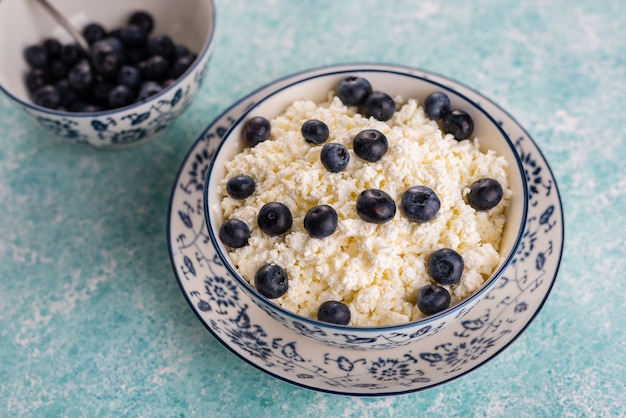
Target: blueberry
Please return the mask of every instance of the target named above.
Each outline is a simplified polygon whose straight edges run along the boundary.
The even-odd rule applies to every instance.
[[[176,51],[175,45],[169,36],[165,35],[155,35],[148,40],[147,45],[148,50],[151,55],[159,55],[169,60],[175,57]]]
[[[448,97],[445,93],[439,92],[433,92],[426,97],[424,101],[424,110],[427,116],[432,120],[438,120],[442,118],[446,114],[450,111],[450,101]]]
[[[341,302],[337,301],[326,301],[318,307],[317,315],[317,319],[320,321],[340,325],[348,325],[351,318],[351,314],[349,309],[346,305]]]
[[[233,218],[225,221],[221,226],[219,232],[219,238],[224,244],[232,248],[239,248],[247,245],[250,235],[250,231],[246,223],[239,219]]]
[[[434,218],[440,208],[440,200],[433,190],[425,186],[414,186],[409,188],[403,193],[401,201],[401,213],[407,218],[412,221],[422,223],[427,222]]]
[[[455,251],[449,248],[442,248],[431,253],[427,262],[427,270],[432,279],[441,284],[448,285],[457,283],[460,281],[464,267],[464,261],[461,255]]]
[[[28,47],[24,51],[24,58],[31,68],[36,68],[43,69],[48,66],[48,56],[45,50],[42,46],[37,45],[33,45]]]
[[[112,46],[112,48],[116,50],[121,54],[123,55],[124,50],[124,46],[119,38],[112,37],[108,37],[101,40],[108,43]]]
[[[382,224],[388,222],[395,216],[396,210],[396,206],[394,201],[388,194],[381,190],[375,189],[369,189],[360,193],[356,201],[356,211],[360,218],[369,223]]]
[[[98,112],[102,110],[100,106],[92,104],[81,102],[75,102],[70,109],[73,112],[80,112],[87,113]]]
[[[130,16],[128,21],[129,25],[134,25],[140,27],[147,35],[151,32],[154,26],[154,20],[150,14],[144,11],[136,11]]]
[[[376,129],[367,129],[358,133],[353,140],[353,151],[361,158],[368,161],[373,162],[380,160],[384,156],[388,149],[388,142],[386,136]]]
[[[123,62],[121,43],[115,38],[111,38],[109,37],[96,42],[92,45],[90,50],[91,60],[95,71],[102,75],[107,77],[116,75]]]
[[[174,79],[169,78],[162,82],[162,88],[164,89],[174,84],[177,81]]]
[[[350,154],[346,147],[338,143],[328,143],[323,146],[320,155],[320,161],[328,171],[335,173],[344,170],[348,165],[350,158]]]
[[[392,117],[395,111],[395,103],[391,97],[387,94],[382,92],[374,92],[365,99],[363,105],[363,109],[365,117],[373,117],[380,121],[387,121]]]
[[[142,74],[144,73],[146,65],[147,57],[146,60],[142,60],[142,61],[136,63],[137,68],[139,69]]]
[[[124,52],[125,62],[127,64],[137,66],[141,62],[146,61],[149,57],[149,51],[145,48],[125,48]]]
[[[109,107],[109,96],[112,89],[116,86],[109,80],[99,80],[101,81],[96,81],[91,89],[91,99],[93,103],[103,107]]]
[[[372,95],[372,88],[370,82],[364,78],[355,76],[350,76],[340,81],[337,90],[337,95],[346,106],[360,106],[371,93]]]
[[[26,75],[25,80],[26,86],[28,90],[31,94],[35,94],[35,92],[45,85],[49,84],[52,81],[48,72],[42,69],[35,68],[29,71]]]
[[[71,68],[67,78],[70,86],[77,92],[86,92],[90,89],[93,84],[94,80],[94,76],[93,72],[89,63],[85,58]]]
[[[72,103],[69,107],[68,110],[71,112],[83,112],[83,110],[87,105],[88,107],[87,103],[80,99],[78,99]]]
[[[121,107],[126,106],[134,102],[135,95],[131,89],[127,86],[122,84],[116,86],[111,90],[109,94],[108,103],[109,107],[113,108],[117,108]]]
[[[319,120],[315,119],[311,119],[304,122],[301,128],[301,132],[306,142],[314,144],[322,144],[328,139],[329,135],[329,130],[327,125],[323,122]]]
[[[291,228],[293,221],[292,214],[287,206],[278,202],[271,202],[264,205],[259,211],[257,218],[258,225],[262,231],[271,236],[274,236],[282,234],[286,232]]]
[[[259,143],[264,141],[268,139],[270,135],[271,131],[271,126],[269,120],[261,116],[257,116],[250,119],[246,121],[242,128],[242,136],[248,146],[253,147]]]
[[[123,65],[120,69],[117,75],[117,83],[120,84],[125,85],[132,89],[138,89],[142,82],[142,78],[139,70],[137,67],[129,65]]]
[[[329,236],[334,233],[337,227],[338,220],[338,216],[335,210],[330,205],[319,205],[310,209],[304,217],[304,227],[307,231],[310,237],[315,238],[323,238]]]
[[[57,80],[63,79],[67,77],[68,72],[68,68],[60,59],[56,59],[51,62],[48,70],[50,75],[52,79]]]
[[[484,178],[474,182],[470,187],[470,191],[467,195],[467,200],[471,207],[477,210],[482,211],[488,210],[496,206],[501,201],[503,194],[503,188],[497,180],[490,178]]]
[[[152,96],[158,94],[162,89],[161,85],[153,81],[147,81],[142,83],[138,96],[138,101],[142,101],[147,99]]]
[[[447,134],[452,134],[455,138],[458,141],[466,139],[470,137],[474,128],[474,124],[472,118],[465,112],[461,110],[453,110],[443,116],[442,125],[443,131]]]
[[[164,80],[167,76],[170,69],[170,62],[163,57],[159,55],[154,55],[149,58],[145,61],[145,65],[142,70],[142,75],[147,79],[158,81]]]
[[[76,92],[71,88],[67,79],[59,80],[55,85],[56,89],[59,94],[60,98],[60,106],[68,109],[72,107],[72,106],[78,99]]]
[[[121,32],[122,28],[113,28],[115,29],[111,29],[106,37],[115,38],[121,41]]]
[[[175,44],[176,54],[176,59],[182,58],[183,57],[187,55],[192,55],[188,48],[185,46],[181,44],[177,44],[176,46]]]
[[[172,67],[172,74],[173,78],[177,78],[181,76],[191,65],[196,59],[196,55],[192,54],[188,54],[176,59]]]
[[[148,35],[143,29],[136,25],[130,25],[125,27],[120,30],[119,38],[123,45],[128,48],[140,48],[147,44],[148,39]]]
[[[58,92],[54,86],[50,85],[45,85],[36,92],[34,96],[34,101],[37,105],[48,108],[53,109],[57,109],[61,101],[60,96]]]
[[[247,175],[242,174],[233,177],[228,180],[226,186],[226,190],[230,197],[237,199],[244,199],[250,196],[254,193],[255,189],[255,182],[253,178]]]
[[[90,46],[91,45],[98,41],[102,39],[106,36],[106,32],[103,26],[97,23],[90,23],[84,27],[82,32],[83,36]]]
[[[418,307],[421,312],[427,315],[432,315],[448,308],[450,304],[450,295],[447,289],[443,287],[434,285],[427,285],[422,287],[418,291],[416,301]]]
[[[259,269],[255,275],[254,282],[256,290],[264,296],[270,299],[274,299],[282,296],[288,291],[288,278],[287,274],[283,268],[275,264],[266,264]]]
[[[63,47],[61,43],[57,40],[52,38],[48,38],[43,41],[42,45],[47,54],[48,59],[56,59],[60,57],[60,54]]]
[[[60,53],[60,57],[61,61],[69,67],[71,67],[78,63],[82,59],[86,57],[82,49],[76,44],[69,44],[63,46]]]

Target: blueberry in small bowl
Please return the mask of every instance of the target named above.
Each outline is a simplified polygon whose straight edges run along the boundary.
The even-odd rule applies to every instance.
[[[501,280],[521,241],[526,223],[528,194],[524,172],[517,149],[495,118],[458,90],[406,71],[356,65],[334,68],[277,88],[259,100],[232,125],[214,151],[205,181],[204,210],[209,236],[231,279],[269,316],[296,333],[326,345],[361,350],[392,349],[433,336],[462,317]],[[249,193],[233,193],[230,189],[244,179]],[[220,237],[221,228],[237,224],[237,231]]]
[[[155,1],[124,2],[119,0],[83,3],[60,0],[54,4],[81,32],[89,44],[89,51],[83,51],[60,25],[40,6],[33,2],[6,0],[0,3],[0,90],[50,135],[75,143],[86,143],[97,147],[118,148],[143,143],[155,137],[179,117],[196,96],[207,72],[213,44],[215,25],[215,8],[212,0],[184,0],[179,2]]]

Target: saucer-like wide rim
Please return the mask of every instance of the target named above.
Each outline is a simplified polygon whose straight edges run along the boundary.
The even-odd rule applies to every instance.
[[[195,213],[195,219],[204,221],[203,217],[184,200],[184,194],[193,194],[188,190],[193,186],[198,186],[198,180],[184,178],[187,183],[181,183],[182,175],[192,169],[195,175],[202,168],[197,165],[203,157],[210,156],[215,143],[226,130],[224,126],[230,125],[253,101],[254,97],[263,91],[267,86],[260,88],[235,103],[214,120],[200,135],[185,156],[172,187],[171,197],[168,213],[167,234],[170,259],[175,277],[184,296],[195,315],[210,333],[227,349],[250,365],[269,375],[292,385],[320,392],[342,395],[368,397],[389,396],[416,392],[432,388],[456,380],[489,362],[514,342],[530,325],[542,309],[554,285],[558,273],[563,251],[564,237],[564,221],[561,199],[553,173],[543,154],[523,127],[510,115],[495,103],[462,84],[444,77],[412,68],[394,65],[358,63],[358,67],[369,66],[399,69],[405,71],[431,75],[457,84],[474,93],[489,106],[499,111],[504,119],[522,136],[518,140],[526,139],[532,150],[523,157],[525,162],[538,161],[547,179],[543,182],[550,187],[545,196],[552,194],[548,202],[556,219],[551,226],[557,230],[553,237],[554,243],[550,239],[553,266],[542,275],[543,285],[537,278],[538,292],[534,295],[537,303],[533,310],[531,307],[521,321],[511,324],[516,328],[503,338],[502,343],[483,353],[476,362],[469,364],[457,374],[432,382],[403,387],[399,390],[384,391],[370,390],[366,387],[349,390],[316,386],[314,382],[287,375],[284,371],[272,369],[225,337],[213,318],[203,317],[204,314],[192,300],[193,292],[188,293],[189,280],[186,271],[186,255],[183,259],[185,265],[178,265],[175,258],[185,249],[199,249],[206,244],[206,224],[201,225],[200,230],[195,223],[190,230],[195,234],[188,243],[180,241],[182,230],[172,230],[179,225],[182,219],[174,219],[175,214],[181,217],[181,213],[176,211],[187,210],[187,215]],[[319,71],[314,69],[286,77],[283,81]],[[469,314],[482,308],[483,301],[479,301]],[[376,355],[384,356],[395,349],[377,351]],[[310,341],[306,341],[315,349],[321,348],[321,344]],[[485,299],[498,292],[500,288],[494,288]],[[333,349],[347,355],[349,350]],[[289,338],[298,339],[297,335],[284,335]],[[484,308],[475,314],[484,314]],[[349,68],[353,64],[346,64],[342,67]],[[512,283],[506,289],[514,288]]]
[[[252,111],[264,101],[300,83],[322,77],[355,73],[378,73],[396,75],[413,78],[432,84],[438,88],[449,93],[454,93],[467,102],[480,112],[498,129],[513,154],[518,172],[523,173],[522,163],[513,143],[509,136],[489,113],[473,100],[455,89],[417,74],[410,74],[398,68],[393,69],[385,68],[366,68],[360,69],[357,64],[352,69],[335,69],[335,67],[327,67],[327,71],[317,73],[308,77],[304,76],[287,85],[277,88],[256,102],[238,117],[224,134],[213,152],[204,186],[203,202],[205,221],[208,226],[209,236],[220,258],[230,273],[249,294],[260,303],[278,312],[284,317],[311,327],[319,327],[337,332],[350,332],[361,335],[373,333],[390,332],[402,332],[408,329],[417,329],[428,326],[440,321],[445,317],[452,317],[472,304],[492,288],[514,258],[521,241],[525,229],[528,209],[528,192],[525,175],[521,176],[523,193],[522,204],[521,223],[509,252],[504,260],[480,288],[459,303],[442,311],[419,320],[397,325],[353,327],[320,322],[314,319],[297,314],[284,308],[261,296],[239,273],[230,263],[228,258],[220,246],[218,238],[210,226],[210,209],[207,203],[209,178],[214,166],[216,157],[225,143],[225,139],[230,135],[235,126],[242,122]],[[270,83],[266,87],[270,88],[275,83]]]

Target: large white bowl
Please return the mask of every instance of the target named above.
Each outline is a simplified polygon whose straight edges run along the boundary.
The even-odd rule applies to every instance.
[[[492,117],[477,103],[450,88],[420,76],[390,70],[370,68],[361,70],[357,68],[334,71],[332,67],[325,72],[276,89],[250,107],[228,130],[214,152],[205,182],[204,209],[209,235],[220,259],[226,267],[229,274],[254,303],[278,322],[299,334],[328,345],[353,348],[358,350],[385,349],[409,344],[438,333],[448,325],[462,318],[498,281],[515,254],[522,237],[526,222],[528,199],[526,180],[521,161],[511,140]],[[349,75],[362,76],[369,80],[376,90],[383,91],[391,95],[422,100],[431,92],[443,90],[449,97],[453,108],[465,110],[473,119],[475,126],[474,135],[479,137],[482,151],[490,149],[507,159],[509,166],[509,188],[514,194],[506,213],[507,219],[500,248],[501,260],[495,271],[478,290],[461,302],[441,312],[421,320],[401,325],[382,327],[354,327],[329,324],[293,313],[277,305],[257,292],[238,272],[231,262],[227,250],[218,237],[219,228],[223,220],[220,211],[211,209],[222,199],[216,187],[225,175],[224,163],[230,160],[245,147],[240,133],[244,122],[253,116],[263,116],[270,119],[278,115],[289,105],[298,99],[309,99],[320,102],[327,98],[327,93],[335,88],[340,80]]]
[[[99,147],[117,147],[144,142],[152,138],[175,120],[188,106],[196,95],[206,75],[213,44],[216,16],[213,0],[182,0],[178,1],[158,0],[114,0],[102,1],[56,0],[53,4],[79,28],[91,22],[97,22],[109,29],[124,26],[131,13],[137,10],[146,10],[153,16],[155,23],[154,33],[167,34],[177,43],[181,43],[197,54],[198,58],[176,82],[145,101],[114,110],[90,113],[76,113],[52,110],[36,105],[30,100],[24,81],[28,67],[23,57],[24,48],[36,44],[49,37],[55,37],[63,43],[73,42],[66,31],[35,1],[13,0],[2,0],[0,4],[0,88],[8,97],[48,133],[71,142],[86,143]]]

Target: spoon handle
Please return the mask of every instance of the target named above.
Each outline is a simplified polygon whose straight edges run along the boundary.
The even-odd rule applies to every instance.
[[[69,33],[72,37],[86,54],[89,54],[89,44],[75,26],[62,14],[52,5],[46,0],[36,0],[39,4],[43,6]]]

